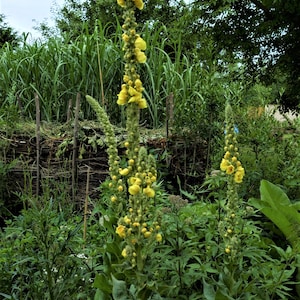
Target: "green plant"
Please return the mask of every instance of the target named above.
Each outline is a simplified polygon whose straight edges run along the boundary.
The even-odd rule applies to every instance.
[[[265,215],[279,228],[286,238],[292,247],[295,253],[299,251],[300,247],[300,215],[299,211],[300,207],[300,201],[292,203],[282,189],[275,185],[263,179],[260,186],[261,199],[251,199],[251,204],[258,209]],[[300,281],[300,275],[298,270],[297,280]],[[300,291],[297,287],[298,295],[300,295]]]
[[[7,200],[12,192],[9,187],[8,176],[10,170],[14,168],[17,163],[17,160],[14,160],[6,164],[4,161],[0,161],[0,216],[1,220],[0,225],[8,216],[11,217],[12,215],[11,209],[13,208],[13,205]]]
[[[51,199],[44,203],[32,201],[31,206],[28,210],[24,210],[20,216],[16,217],[13,221],[7,222],[5,230],[1,235],[1,253],[0,270],[1,268],[0,291],[1,295],[8,299],[88,299],[93,295],[93,291],[89,287],[93,269],[93,260],[82,246],[82,239],[81,230],[82,226],[81,219],[76,217],[66,219],[64,212],[58,210],[58,204],[55,199]]]

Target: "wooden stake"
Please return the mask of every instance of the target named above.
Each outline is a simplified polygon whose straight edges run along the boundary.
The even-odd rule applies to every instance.
[[[72,103],[72,99],[69,99],[67,111],[67,118],[66,122],[68,123],[70,121],[71,117]]]
[[[174,94],[172,93],[168,95],[166,99],[166,136],[168,139],[169,135],[169,128],[173,126],[174,114]]]
[[[87,216],[89,195],[89,191],[90,173],[90,166],[88,166],[87,173],[86,189],[85,194],[84,212],[84,223],[83,234],[83,238],[84,242],[86,241],[87,225]]]
[[[78,151],[77,147],[78,131],[78,123],[80,107],[80,93],[77,93],[76,100],[75,116],[74,121],[74,128],[73,143],[73,147],[72,166],[72,198],[74,204],[75,202],[76,191],[77,183],[77,159]]]
[[[37,198],[39,196],[40,178],[40,106],[39,97],[37,93],[35,93],[35,97],[36,113],[36,150],[37,154],[36,163],[36,194]]]

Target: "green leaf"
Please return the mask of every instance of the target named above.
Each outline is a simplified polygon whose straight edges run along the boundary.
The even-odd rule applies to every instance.
[[[112,274],[111,278],[112,276],[113,287],[112,291],[113,299],[116,300],[126,300],[130,299],[129,295],[128,294],[126,283],[127,282],[116,279]]]
[[[95,281],[94,279],[93,287],[100,289],[102,291],[110,293],[112,292],[112,286],[107,278],[104,274],[96,274]]]
[[[261,200],[253,199],[250,200],[250,203],[264,214],[280,229],[287,239],[293,248],[300,246],[300,215],[297,209],[298,207],[292,205],[287,195],[277,186],[265,180],[262,180],[260,188]]]
[[[203,282],[203,293],[206,300],[213,300],[217,299],[214,297],[216,297],[216,293],[212,285],[208,284],[204,279]]]
[[[94,300],[106,300],[110,298],[107,298],[103,292],[101,290],[97,289],[96,294],[95,292]]]

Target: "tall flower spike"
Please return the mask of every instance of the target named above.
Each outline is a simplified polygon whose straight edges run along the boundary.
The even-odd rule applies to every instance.
[[[237,190],[238,186],[242,182],[245,172],[239,159],[239,154],[238,150],[236,125],[234,123],[233,110],[228,102],[225,109],[225,120],[226,124],[225,133],[225,145],[224,149],[225,153],[220,164],[220,169],[227,175],[227,200],[225,208],[226,211],[224,219],[220,221],[219,227],[225,243],[225,247],[224,251],[233,259],[237,253],[240,242],[239,232],[240,234],[239,224],[241,224],[241,218],[238,214],[240,206],[240,203]]]
[[[121,90],[118,95],[117,104],[120,105],[134,106],[138,109],[142,109],[147,108],[147,102],[142,96],[143,87],[139,75],[136,70],[138,64],[146,62],[147,58],[144,52],[146,49],[146,43],[136,31],[137,24],[135,17],[135,8],[142,9],[144,5],[143,1],[139,0],[118,0],[119,5],[124,8],[124,12],[123,17],[124,19],[122,39],[124,43],[123,47],[125,64],[125,73],[123,77],[124,82]]]

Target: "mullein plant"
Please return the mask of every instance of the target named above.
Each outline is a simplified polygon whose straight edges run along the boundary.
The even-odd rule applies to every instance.
[[[127,137],[123,145],[125,149],[125,159],[121,160],[118,153],[116,140],[112,126],[104,110],[95,99],[89,96],[85,97],[96,113],[99,120],[102,124],[108,148],[110,180],[108,185],[112,194],[111,203],[118,215],[119,220],[116,226],[116,234],[124,241],[121,254],[128,268],[136,271],[135,283],[140,286],[145,286],[146,280],[143,274],[148,253],[152,252],[156,243],[163,241],[159,223],[154,217],[155,185],[157,178],[156,162],[153,156],[148,154],[145,147],[140,146],[140,132],[139,128],[140,110],[147,108],[147,103],[143,95],[143,85],[138,72],[139,65],[145,63],[147,58],[144,52],[147,44],[137,32],[137,25],[135,15],[136,9],[142,10],[144,5],[143,0],[116,0],[123,9],[124,24],[122,26],[123,32],[122,36],[125,66],[122,86],[117,99],[117,104],[126,108],[126,123]]]
[[[234,119],[231,105],[227,102],[225,109],[225,119],[226,123],[225,132],[225,145],[224,149],[225,153],[220,164],[220,169],[227,175],[227,201],[225,205],[225,214],[224,218],[220,223],[220,231],[225,243],[225,252],[232,260],[237,254],[240,243],[240,237],[242,225],[242,218],[240,214],[241,206],[238,194],[238,186],[242,183],[245,172],[239,159],[239,154],[237,140],[237,132],[236,127],[234,124]]]

